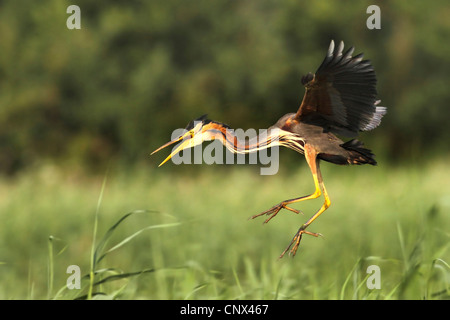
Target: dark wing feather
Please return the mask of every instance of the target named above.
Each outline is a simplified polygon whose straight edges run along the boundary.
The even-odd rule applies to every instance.
[[[344,43],[340,42],[337,48],[332,39],[326,57],[314,75],[309,73],[301,79],[306,88],[305,96],[295,118],[300,121],[309,122],[320,125],[333,132],[349,136],[355,136],[360,131],[365,131],[373,129],[379,125],[382,117],[386,112],[386,108],[378,105],[380,101],[376,99],[377,94],[376,87],[376,76],[373,68],[369,60],[363,60],[363,53],[352,57],[354,47],[352,47],[343,53]]]

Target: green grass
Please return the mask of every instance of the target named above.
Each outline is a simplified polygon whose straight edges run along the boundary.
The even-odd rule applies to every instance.
[[[260,212],[283,200],[312,192],[314,187],[311,176],[304,161],[292,172],[283,167],[276,176],[260,176],[257,166],[195,166],[177,167],[170,163],[158,169],[151,159],[147,168],[125,171],[111,168],[103,185],[104,176],[90,177],[78,171],[59,170],[56,166],[46,166],[15,178],[0,180],[0,299],[70,299],[79,297],[134,299],[448,299],[450,295],[450,183],[450,172],[444,159],[424,166],[389,167],[381,160],[379,166],[341,167],[323,163],[322,170],[332,205],[308,230],[324,234],[321,238],[304,236],[296,258],[277,259],[301,224],[321,206],[322,198],[294,205],[304,212],[304,216],[285,211],[264,226],[262,220],[247,220],[252,215]],[[66,286],[68,265],[78,265],[83,276],[82,289],[67,290]],[[380,266],[381,289],[369,289],[365,283],[370,275],[365,271],[370,264]]]

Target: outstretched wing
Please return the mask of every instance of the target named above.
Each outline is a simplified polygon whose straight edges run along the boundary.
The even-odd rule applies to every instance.
[[[382,117],[386,112],[386,108],[378,105],[380,101],[376,99],[377,94],[376,87],[376,76],[373,68],[369,60],[363,60],[363,53],[352,57],[354,48],[352,47],[343,53],[344,45],[342,41],[336,49],[332,39],[326,57],[314,75],[310,73],[302,78],[302,82],[305,86],[306,90],[303,100],[296,114],[296,120],[315,123],[335,133],[350,136],[356,136],[359,131],[365,131],[373,129],[379,125]]]

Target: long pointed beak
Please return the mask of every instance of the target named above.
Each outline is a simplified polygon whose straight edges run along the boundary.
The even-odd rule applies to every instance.
[[[183,135],[181,136],[180,137],[168,142],[168,143],[165,144],[153,151],[150,155],[152,155],[161,150],[167,147],[168,146],[173,144],[183,139],[184,137]]]
[[[182,150],[189,147],[193,146],[193,139],[188,139],[182,143],[157,167],[161,166],[169,160],[176,154]],[[188,133],[186,134],[181,136],[163,145],[151,153],[151,155],[152,155],[157,152],[164,148],[184,139],[187,135]]]

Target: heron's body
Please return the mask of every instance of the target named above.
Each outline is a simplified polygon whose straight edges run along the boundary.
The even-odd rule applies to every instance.
[[[289,250],[295,255],[303,234],[317,236],[321,235],[306,230],[310,224],[330,206],[331,202],[323,182],[319,166],[321,160],[341,165],[350,164],[377,164],[370,150],[363,147],[363,143],[355,139],[360,131],[372,130],[379,125],[387,109],[378,105],[375,73],[370,61],[362,59],[362,53],[353,57],[353,47],[343,53],[344,43],[342,41],[336,49],[332,40],[326,56],[314,75],[310,73],[302,78],[302,82],[306,89],[305,95],[297,112],[284,115],[268,131],[266,137],[254,139],[244,144],[237,139],[227,125],[206,119],[204,116],[190,123],[186,128],[186,133],[155,150],[152,154],[174,143],[183,140],[161,164],[165,163],[175,154],[184,149],[200,144],[206,140],[218,139],[231,151],[237,153],[248,153],[275,146],[282,146],[290,148],[304,155],[312,174],[315,187],[315,191],[309,195],[283,201],[269,209],[251,218],[267,215],[266,223],[276,216],[282,208],[297,213],[301,212],[289,206],[295,203],[324,196],[324,202],[320,209],[300,227],[289,245],[281,256]],[[345,142],[336,135],[354,138]]]
[[[327,131],[324,127],[314,123],[302,122],[295,119],[295,113],[290,113],[282,117],[272,128],[278,128],[285,131],[291,132],[301,137],[304,137],[304,144],[309,144],[316,150],[318,158],[325,161],[340,165],[351,164],[366,164],[364,163],[376,164],[373,156],[368,149],[362,148],[358,140],[350,140],[347,144],[330,131]]]

